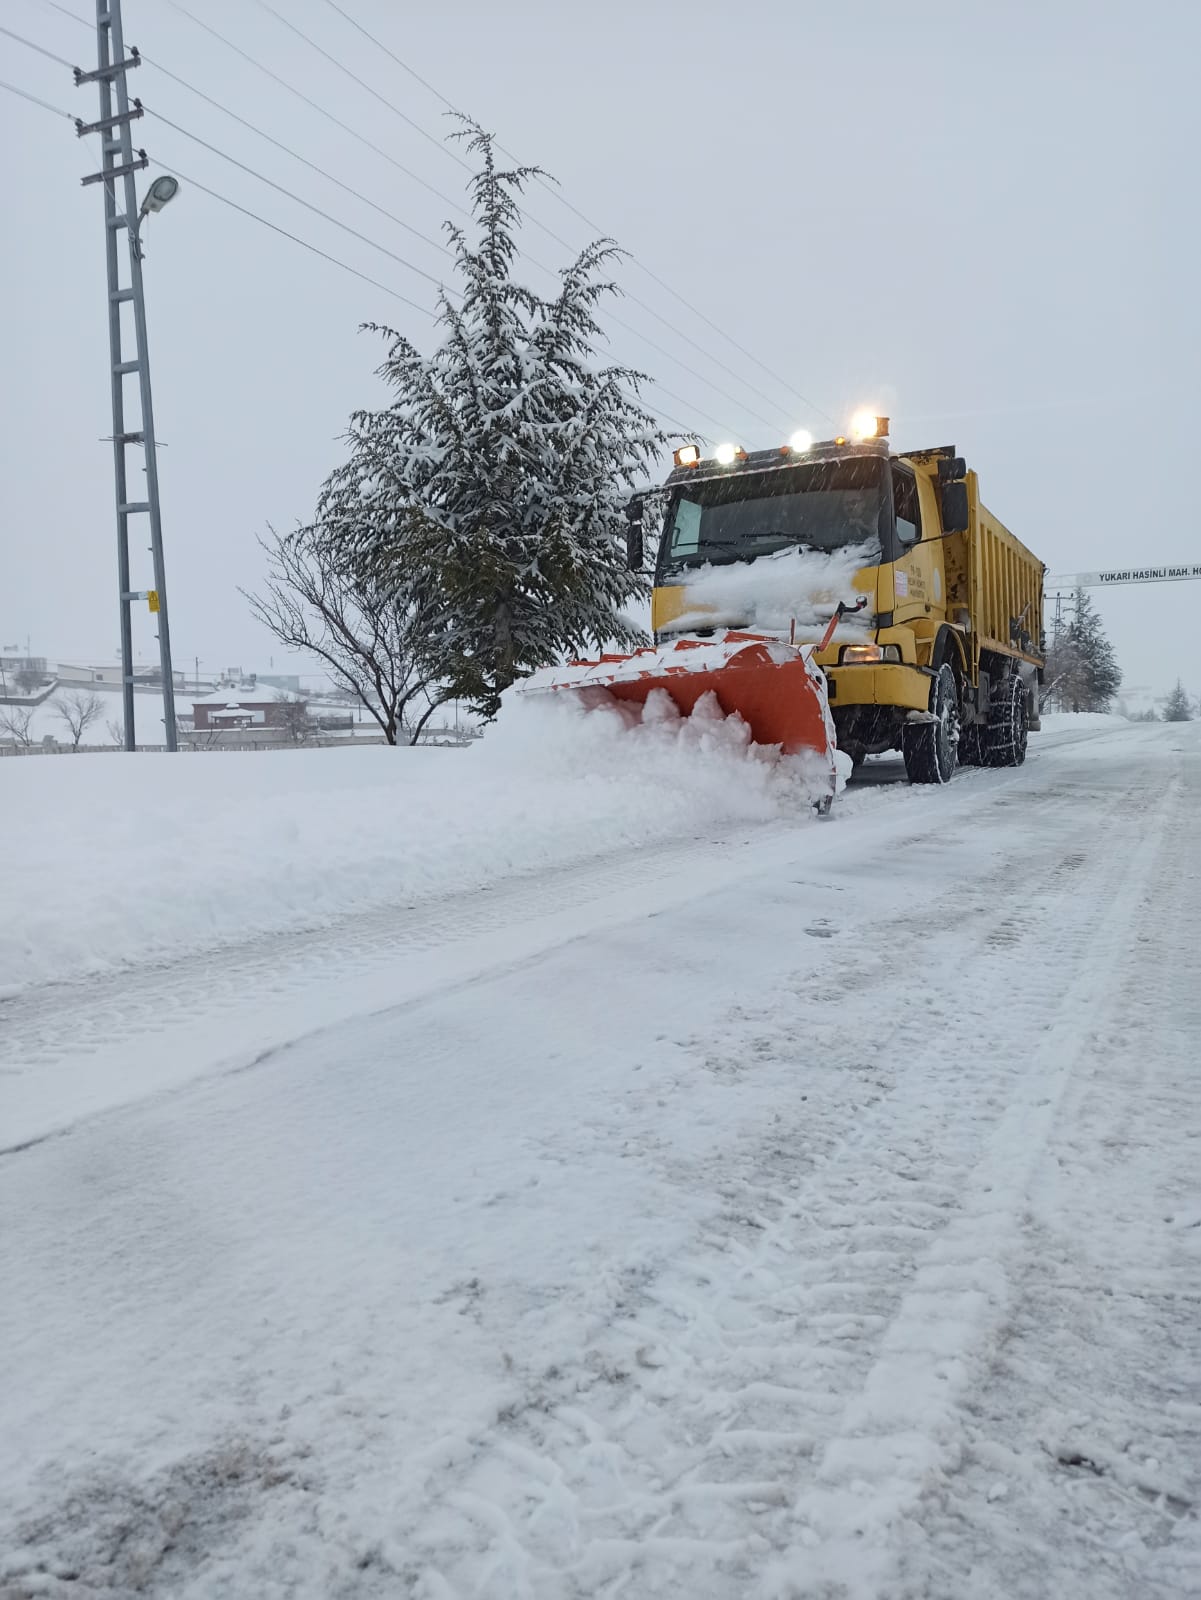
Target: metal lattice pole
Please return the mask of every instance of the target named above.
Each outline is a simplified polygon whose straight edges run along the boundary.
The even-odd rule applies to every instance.
[[[138,207],[134,174],[149,165],[145,151],[133,149],[130,123],[143,115],[140,101],[129,102],[127,72],[141,64],[137,50],[125,55],[120,0],[97,0],[97,71],[74,73],[77,85],[95,81],[100,89],[100,121],[91,125],[76,121],[77,134],[98,133],[102,141],[102,170],[83,179],[84,184],[100,182],[104,189],[108,307],[118,553],[124,742],[127,752],[136,749],[131,607],[133,599],[147,598],[157,617],[165,745],[169,751],[177,750],[176,720],[143,279],[140,229],[144,213]],[[154,577],[154,591],[131,591],[129,519],[138,514],[148,516]],[[144,447],[147,498],[143,501],[130,499],[126,450],[132,445]],[[141,427],[133,431],[126,426],[124,379],[135,372],[139,379]],[[132,303],[134,326],[134,359],[124,359],[121,305]],[[123,234],[128,247],[129,285],[121,285],[119,238]],[[117,183],[123,186],[124,211],[119,209]]]

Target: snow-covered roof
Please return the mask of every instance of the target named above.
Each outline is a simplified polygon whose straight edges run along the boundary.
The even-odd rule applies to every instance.
[[[226,687],[199,698],[192,697],[193,706],[218,706],[223,708],[260,707],[297,698],[287,691],[263,684],[248,686]]]

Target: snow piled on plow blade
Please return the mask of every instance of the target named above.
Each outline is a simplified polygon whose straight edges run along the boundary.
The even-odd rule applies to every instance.
[[[517,692],[521,703],[560,702],[589,714],[609,716],[611,726],[658,748],[696,751],[707,757],[729,755],[780,768],[779,781],[801,785],[809,802],[827,802],[842,787],[850,765],[838,755],[822,677],[804,651],[778,641],[732,632],[721,640],[678,640],[667,647],[573,663],[534,674]]]
[[[682,817],[695,813],[744,817],[748,820],[804,816],[810,806],[830,792],[830,761],[815,750],[782,757],[778,747],[755,744],[750,726],[740,715],[724,713],[712,692],[701,697],[691,715],[684,716],[664,688],[652,688],[642,703],[622,703],[600,687],[578,691],[520,693],[506,709],[497,732],[503,738],[507,757],[514,760],[526,748],[534,762],[543,764],[552,748],[564,766],[580,777],[590,770],[594,783],[628,785],[672,795]],[[839,791],[851,770],[850,759],[835,751]]]

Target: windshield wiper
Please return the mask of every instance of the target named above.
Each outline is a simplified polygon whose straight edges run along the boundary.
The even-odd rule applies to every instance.
[[[668,563],[672,566],[698,566],[706,564],[710,558],[710,552],[719,551],[728,552],[735,560],[748,560],[753,558],[758,552],[743,540],[708,540],[702,550],[689,551],[676,556],[668,555]]]

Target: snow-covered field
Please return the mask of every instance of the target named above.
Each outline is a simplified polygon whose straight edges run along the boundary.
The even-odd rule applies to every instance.
[[[641,749],[570,735],[551,760],[539,735],[484,751],[361,751],[183,758],[149,762],[138,810],[113,816],[127,758],[88,757],[91,809],[52,784],[64,761],[8,762],[2,777],[27,785],[4,829],[4,969],[12,995],[0,1009],[0,1595],[179,1597],[800,1600],[1143,1600],[1201,1594],[1198,1123],[1201,739],[1197,727],[1063,720],[1036,738],[1020,772],[966,772],[941,792],[889,786],[883,761],[818,824],[769,770],[645,740]],[[241,760],[253,771],[233,808],[218,769]]]
[[[83,975],[133,962],[168,959],[261,934],[317,928],[336,919],[483,885],[605,851],[620,852],[651,840],[684,838],[714,825],[804,814],[796,770],[746,760],[732,724],[624,727],[618,715],[583,714],[569,704],[516,701],[493,738],[466,749],[372,747],[218,754],[89,756],[83,771],[61,769],[61,760],[28,758],[9,761],[0,786],[0,904],[0,995],[63,974]]]

